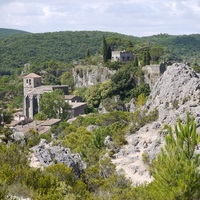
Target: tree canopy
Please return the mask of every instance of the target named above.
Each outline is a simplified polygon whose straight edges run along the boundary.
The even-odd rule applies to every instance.
[[[150,186],[152,195],[154,199],[167,199],[171,200],[174,199],[199,199],[200,195],[200,184],[199,180],[200,178],[200,174],[198,169],[199,163],[199,154],[195,154],[195,150],[197,146],[200,141],[200,135],[196,131],[196,124],[193,117],[190,117],[188,113],[185,124],[179,119],[177,124],[175,126],[175,133],[173,133],[172,129],[173,128],[169,127],[169,133],[166,137],[166,145],[161,151],[157,158],[153,163],[151,170],[154,180]]]
[[[64,95],[62,91],[58,89],[57,89],[52,92],[47,92],[43,94],[39,104],[41,111],[41,112],[37,114],[36,118],[56,118],[65,119],[67,118],[69,113],[68,114],[70,107],[68,106],[70,105],[65,102]]]

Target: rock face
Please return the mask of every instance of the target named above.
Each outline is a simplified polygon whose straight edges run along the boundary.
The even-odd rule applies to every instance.
[[[29,150],[32,150],[34,155],[34,159],[36,157],[38,160],[40,164],[41,165],[34,165],[40,167],[41,166],[46,167],[51,165],[55,163],[63,163],[67,165],[68,167],[72,167],[74,172],[78,177],[85,168],[86,170],[86,163],[83,162],[79,154],[78,153],[74,154],[71,154],[71,152],[69,148],[64,148],[61,146],[53,146],[53,144],[52,143],[48,144],[44,141],[41,141],[39,145],[33,147]],[[30,166],[34,166],[32,162]]]
[[[185,119],[185,115],[187,111],[193,114],[195,118],[200,117],[199,112],[200,114],[200,79],[198,74],[189,66],[185,64],[173,64],[172,66],[168,66],[167,69],[161,77],[154,86],[146,105],[149,110],[152,110],[157,107],[159,114],[159,121],[161,122],[173,124],[176,122],[178,115],[181,119]]]
[[[126,137],[128,144],[123,146],[118,153],[114,155],[115,157],[116,158],[111,161],[117,166],[117,170],[123,169],[127,178],[129,178],[132,182],[134,186],[136,186],[145,182],[150,183],[153,179],[148,169],[148,164],[152,162],[152,160],[156,157],[159,152],[160,148],[164,145],[164,134],[160,133],[160,130],[153,124],[154,125],[150,124],[147,125],[146,125],[137,132],[136,133]]]
[[[168,133],[167,129],[163,130],[164,124],[171,124],[172,126],[176,123],[178,116],[184,121],[188,110],[194,117],[198,127],[197,132],[199,132],[200,126],[200,79],[198,74],[189,66],[185,64],[172,64],[174,65],[168,66],[166,70],[153,87],[152,91],[146,105],[149,111],[154,110],[152,109],[157,108],[159,113],[159,117],[158,121],[151,124],[147,124],[138,131],[131,135],[126,137],[128,144],[123,146],[119,152],[113,156],[116,158],[111,161],[117,165],[117,169],[123,169],[127,177],[131,179],[134,185],[141,184],[145,182],[151,182],[153,179],[148,169],[148,163],[151,163],[154,158],[155,159],[160,150],[160,148],[164,146],[165,142],[164,136]]]
[[[97,84],[99,82],[103,82],[109,79],[111,75],[115,73],[114,69],[113,71],[112,71],[105,67],[99,66],[76,66],[73,71],[74,82],[75,82],[76,87],[80,87],[84,86],[87,87],[91,85]]]

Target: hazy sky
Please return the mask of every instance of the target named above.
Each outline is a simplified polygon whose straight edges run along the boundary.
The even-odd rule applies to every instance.
[[[10,28],[28,31],[35,33],[44,32],[65,31],[70,30],[74,31],[79,30],[95,30],[115,32],[137,36],[147,36],[162,33],[166,33],[176,35],[200,33],[200,0],[0,0],[0,28]]]

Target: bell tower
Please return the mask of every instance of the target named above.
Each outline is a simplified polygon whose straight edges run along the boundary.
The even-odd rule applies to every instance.
[[[41,86],[41,79],[42,77],[34,73],[32,73],[23,77],[23,83],[24,97],[23,112],[26,117],[33,119],[34,114],[37,113],[35,110],[35,108],[38,112],[38,104],[39,100],[37,102],[37,100],[40,96],[41,95],[36,96],[33,94],[31,94],[31,91],[35,88]]]
[[[41,79],[42,77],[34,73],[30,73],[32,74],[29,74],[23,77],[23,81],[24,95],[25,97],[27,94],[27,93],[34,89],[36,87],[41,86]]]

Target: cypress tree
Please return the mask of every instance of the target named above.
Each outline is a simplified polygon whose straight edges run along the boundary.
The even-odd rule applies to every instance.
[[[146,65],[150,65],[150,62],[151,58],[149,50],[147,50],[146,55]]]
[[[107,51],[107,60],[111,60],[112,54],[111,48],[109,44]]]
[[[107,61],[107,45],[105,37],[103,36],[102,44],[102,48],[103,62],[106,63]]]
[[[145,50],[143,53],[143,56],[142,65],[145,66],[147,62],[146,59],[147,58],[146,54],[147,54]]]
[[[136,55],[134,58],[134,66],[138,67],[138,57]]]

